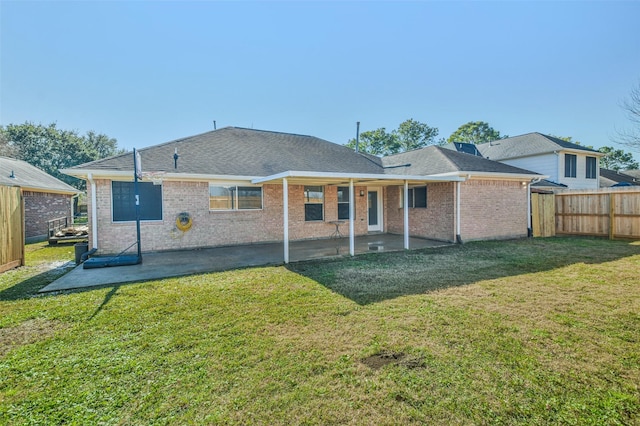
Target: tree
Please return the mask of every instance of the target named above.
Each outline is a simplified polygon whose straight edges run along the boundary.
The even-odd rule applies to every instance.
[[[392,152],[397,152],[397,137],[392,133],[388,133],[385,128],[380,128],[372,131],[365,131],[360,134],[359,149],[360,151],[379,156],[386,155]],[[345,146],[355,149],[356,139],[351,139]]]
[[[629,97],[623,100],[621,106],[625,112],[628,119],[631,123],[631,128],[629,129],[618,131],[614,141],[615,142],[625,145],[634,150],[640,152],[640,81],[637,86],[632,89]]]
[[[633,154],[626,152],[621,149],[617,149],[607,146],[602,147],[598,150],[606,155],[600,159],[600,166],[604,168],[617,171],[624,170],[638,169],[640,166],[638,162],[633,159]]]
[[[439,130],[426,124],[412,119],[408,119],[399,125],[398,129],[394,130],[390,133],[384,128],[379,128],[372,131],[365,131],[360,134],[359,150],[371,154],[381,156],[412,150],[437,143],[435,139],[437,137]],[[346,147],[355,148],[356,140],[351,138],[347,143]]]
[[[458,142],[462,142],[475,144],[479,144],[493,141],[495,140],[507,138],[508,135],[501,136],[499,131],[492,128],[488,123],[481,121],[474,122],[469,122],[460,126],[447,140],[449,143]]]
[[[428,125],[412,119],[408,119],[399,125],[398,129],[394,133],[396,134],[398,141],[398,150],[395,152],[403,152],[424,147],[425,146],[436,144],[436,138],[439,132],[438,128],[428,126]]]
[[[84,189],[84,182],[76,178],[60,173],[59,169],[67,168],[80,164],[124,152],[124,150],[118,150],[116,140],[102,134],[97,134],[91,130],[86,136],[81,136],[75,131],[58,129],[55,122],[48,125],[36,124],[26,121],[23,125],[10,124],[5,127],[0,126],[0,143],[0,147],[4,152],[11,153],[12,157],[25,161],[41,169],[51,175],[67,183],[80,189]]]

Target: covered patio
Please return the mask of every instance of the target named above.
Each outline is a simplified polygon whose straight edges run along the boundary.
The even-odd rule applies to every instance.
[[[251,267],[283,264],[282,254],[284,243],[275,243],[255,244],[188,250],[167,251],[143,254],[142,264],[96,269],[84,269],[81,264],[57,280],[40,290],[41,293],[110,285],[150,280]],[[349,238],[294,241],[290,243],[290,261],[295,262],[324,258],[333,258],[349,255]],[[387,252],[404,250],[405,239],[402,235],[384,234],[374,234],[358,237],[354,246],[355,254]],[[450,245],[449,243],[418,238],[409,238],[410,249],[420,249]]]
[[[378,187],[399,186],[403,187],[403,225],[402,244],[399,248],[396,241],[397,249],[411,250],[411,240],[409,222],[409,189],[411,185],[422,185],[435,182],[456,182],[456,209],[455,238],[459,240],[460,230],[460,218],[459,214],[460,198],[460,183],[466,181],[464,177],[457,176],[415,175],[385,174],[341,173],[325,172],[288,171],[252,180],[252,184],[282,184],[283,231],[283,259],[285,264],[293,260],[291,254],[292,244],[298,244],[291,241],[289,233],[290,224],[289,215],[289,185],[346,186],[349,190],[349,218],[344,221],[348,224],[347,243],[340,246],[331,248],[336,250],[336,254],[348,254],[352,256],[363,250],[369,251],[376,246],[384,246],[384,244],[370,243],[369,235],[356,235],[355,228],[355,186]],[[380,199],[381,212],[384,209],[384,200]],[[381,227],[381,232],[386,231]]]

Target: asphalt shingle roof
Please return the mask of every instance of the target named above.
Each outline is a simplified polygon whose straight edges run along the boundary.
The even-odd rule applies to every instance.
[[[579,150],[589,152],[598,153],[598,151],[573,143],[565,141],[555,137],[535,132],[522,135],[494,141],[488,143],[480,144],[477,147],[481,154],[486,158],[498,161],[511,158],[525,157],[526,156],[543,154],[565,149]]]
[[[469,172],[489,172],[523,174],[535,173],[472,155],[432,146],[382,158],[367,154],[355,152],[351,149],[316,137],[268,131],[231,127],[221,129],[141,149],[142,170],[149,172],[163,171],[173,173],[264,177],[287,171],[297,171],[378,174],[425,175],[464,171]],[[131,152],[121,155],[91,162],[70,168],[80,170],[133,171],[133,157]],[[176,149],[179,156],[177,169],[174,169],[174,153]]]
[[[168,142],[139,150],[143,171],[161,171],[177,173],[247,176],[267,176],[291,170],[325,172],[382,173],[379,160],[374,157],[361,155],[346,147],[316,137],[268,131],[231,127],[226,127],[217,130]],[[77,166],[71,169],[114,170],[133,170],[133,158],[131,153],[125,154]],[[176,149],[179,156],[177,169],[174,169],[174,153]]]
[[[75,188],[56,178],[50,175],[38,168],[24,161],[6,157],[0,157],[0,185],[11,186],[17,186],[35,189],[51,192],[76,193],[80,192]],[[9,177],[13,174],[14,177]]]
[[[600,187],[607,187],[612,186],[618,183],[628,183],[632,185],[640,185],[640,179],[625,172],[619,172],[612,170],[600,168]]]
[[[533,175],[537,173],[493,161],[477,156],[452,150],[437,146],[431,146],[382,158],[386,173],[395,174],[420,175],[439,174],[457,172],[483,172],[494,173],[527,174]]]

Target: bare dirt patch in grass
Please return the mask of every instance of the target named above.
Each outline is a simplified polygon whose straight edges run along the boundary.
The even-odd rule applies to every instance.
[[[418,357],[413,357],[402,352],[381,352],[369,356],[361,360],[363,364],[372,369],[376,370],[388,365],[395,365],[410,368],[420,368],[424,367],[424,361]]]
[[[14,348],[34,343],[52,336],[57,331],[65,327],[61,322],[35,318],[25,321],[18,325],[13,327],[0,328],[0,356],[3,356]]]

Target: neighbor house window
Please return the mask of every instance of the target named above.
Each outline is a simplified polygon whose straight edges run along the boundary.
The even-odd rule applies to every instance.
[[[258,210],[263,208],[262,195],[262,187],[224,186],[210,184],[209,189],[209,206],[210,210]]]
[[[305,186],[304,189],[305,217],[305,221],[323,221],[323,207],[324,201],[323,186]]]
[[[135,221],[136,217],[134,182],[112,181],[112,216],[114,222]],[[162,208],[162,185],[155,185],[151,182],[138,182],[140,217],[141,220],[162,220],[163,215]]]
[[[349,220],[349,187],[338,187],[337,190],[338,214],[338,220]]]
[[[427,208],[427,189],[426,185],[421,187],[414,187],[408,189],[408,202],[409,208]],[[402,208],[404,205],[404,188],[400,187],[401,194],[400,199],[400,207]]]
[[[570,177],[575,178],[576,176],[577,156],[572,154],[564,154],[565,158],[565,172],[564,176],[566,177]]]
[[[597,175],[597,158],[588,156],[586,158],[586,178],[589,179],[596,179]]]

